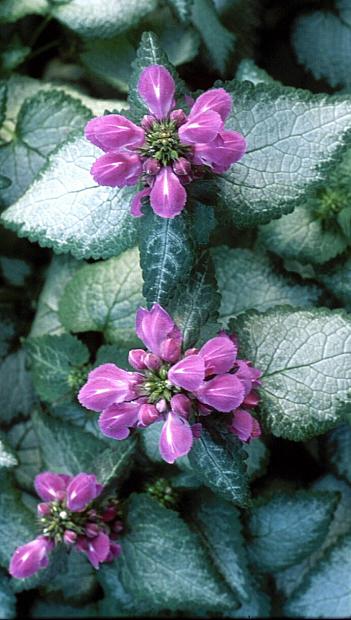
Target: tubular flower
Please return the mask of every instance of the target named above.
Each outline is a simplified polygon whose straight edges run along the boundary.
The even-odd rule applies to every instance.
[[[231,96],[221,87],[206,91],[195,100],[188,115],[181,109],[175,109],[175,81],[163,65],[151,65],[142,71],[138,84],[138,94],[148,108],[148,114],[143,117],[139,126],[120,114],[110,114],[94,118],[86,124],[85,137],[105,152],[92,166],[91,173],[98,184],[114,187],[122,187],[141,183],[142,187],[133,198],[130,212],[136,217],[142,216],[141,208],[143,199],[149,197],[152,210],[161,217],[174,218],[183,210],[187,199],[185,186],[195,178],[199,178],[208,170],[217,173],[223,173],[242,157],[246,149],[245,139],[240,133],[224,129],[224,124],[230,113],[232,104]]]
[[[50,472],[44,472],[36,476],[34,486],[38,495],[43,501],[37,507],[38,517],[41,533],[36,539],[16,549],[10,561],[9,571],[12,576],[20,579],[29,577],[49,565],[49,552],[62,542],[69,548],[73,547],[86,555],[93,566],[98,569],[100,563],[111,561],[121,553],[121,546],[114,541],[117,537],[116,532],[122,530],[122,524],[119,518],[118,503],[115,499],[110,499],[105,506],[96,505],[95,501],[102,492],[104,487],[97,482],[95,475],[84,473],[72,476]]]
[[[195,439],[201,435],[201,418],[215,411],[230,414],[231,430],[246,442],[249,438],[236,431],[235,420],[240,407],[252,407],[254,398],[258,401],[258,396],[253,390],[258,384],[259,371],[247,363],[237,359],[237,345],[224,331],[208,341],[199,349],[192,349],[182,352],[182,334],[169,314],[160,305],[156,304],[149,310],[140,307],[136,316],[136,333],[148,350],[134,349],[129,352],[129,362],[136,372],[127,372],[112,364],[103,364],[91,372],[86,383],[77,395],[81,404],[88,409],[100,412],[99,425],[103,434],[118,440],[128,437],[132,428],[143,428],[159,421],[163,422],[159,445],[161,456],[166,462],[171,463],[189,452]],[[260,425],[255,420],[256,436]]]

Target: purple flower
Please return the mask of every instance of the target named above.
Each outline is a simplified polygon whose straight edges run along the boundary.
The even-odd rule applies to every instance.
[[[232,103],[230,95],[222,88],[216,88],[205,92],[194,101],[187,96],[185,103],[191,107],[188,116],[183,109],[175,109],[175,83],[172,76],[164,66],[155,64],[143,69],[138,84],[138,94],[147,107],[148,113],[142,118],[139,126],[120,114],[111,114],[91,119],[85,127],[85,137],[105,152],[92,166],[91,172],[97,184],[118,187],[141,184],[141,188],[132,199],[131,212],[134,217],[142,216],[143,199],[149,198],[152,209],[159,217],[174,218],[183,210],[187,200],[185,185],[209,171],[220,174],[227,170],[244,155],[246,148],[245,139],[240,133],[225,129],[224,124],[230,114]]]
[[[11,558],[9,571],[12,576],[23,579],[30,576],[48,565],[50,551],[57,545],[63,542],[69,549],[73,548],[86,554],[93,566],[97,569],[101,562],[113,560],[120,552],[120,547],[113,541],[121,530],[121,523],[116,500],[112,499],[106,500],[108,505],[99,506],[95,501],[103,491],[103,485],[98,483],[95,475],[84,473],[73,476],[51,472],[44,472],[35,477],[34,486],[40,498],[45,501],[38,504],[38,515],[42,533],[36,539],[18,548]]]
[[[21,579],[26,578],[31,576],[41,569],[48,566],[49,558],[49,553],[54,546],[54,543],[49,539],[43,536],[40,536],[30,542],[17,548],[12,557],[10,562],[9,571],[13,577]]]
[[[78,395],[79,401],[87,407],[100,405],[101,413],[98,424],[105,435],[120,440],[129,436],[131,429],[144,428],[158,421],[163,421],[159,445],[161,455],[166,462],[171,463],[189,452],[194,440],[201,434],[201,417],[216,412],[232,414],[230,420],[244,403],[246,407],[256,406],[258,397],[253,388],[258,387],[260,372],[247,362],[237,359],[237,344],[235,340],[223,332],[208,341],[199,349],[190,349],[182,353],[182,334],[170,315],[157,303],[150,310],[139,308],[136,315],[136,333],[148,350],[134,349],[129,352],[129,362],[139,373],[128,373],[111,364],[100,366],[89,375],[87,382]],[[101,391],[108,390],[107,386],[111,376],[113,380],[108,398],[101,399]],[[223,110],[218,103],[218,108],[222,114],[226,114],[225,101],[223,97]],[[118,380],[118,390],[114,387]],[[235,433],[233,424],[230,430]],[[107,402],[105,407],[100,403]]]
[[[253,438],[259,437],[261,434],[261,429],[258,421],[247,411],[243,409],[239,408],[234,413],[230,429],[232,433],[236,435],[241,441],[245,442],[249,442]]]

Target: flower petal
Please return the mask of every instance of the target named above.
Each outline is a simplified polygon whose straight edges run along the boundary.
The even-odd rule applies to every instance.
[[[150,203],[154,212],[161,217],[168,218],[173,218],[179,214],[183,209],[186,203],[187,196],[186,191],[179,179],[170,166],[167,166],[162,168],[156,177],[150,195]]]
[[[85,508],[89,504],[102,492],[102,486],[97,481],[96,476],[92,474],[80,473],[73,478],[67,488],[67,499],[66,501],[68,509],[75,512],[79,512]]]
[[[178,131],[179,137],[182,143],[189,144],[205,143],[212,142],[223,128],[223,122],[219,114],[213,111],[207,111],[209,112],[200,113],[195,115],[191,115],[186,123],[180,127]]]
[[[232,98],[222,87],[217,89],[213,89],[206,91],[197,98],[191,109],[190,116],[209,111],[214,111],[218,113],[222,119],[222,121],[225,121],[229,115],[232,105]]]
[[[192,446],[193,440],[193,435],[189,423],[182,417],[170,412],[162,429],[159,444],[159,448],[162,458],[168,463],[173,463],[176,459],[188,454]]]
[[[217,374],[222,374],[228,372],[233,367],[236,357],[237,349],[233,342],[227,335],[223,334],[213,338],[203,345],[198,354],[204,359],[205,363],[206,375]]]
[[[136,315],[136,334],[149,350],[155,354],[161,357],[161,344],[169,338],[175,338],[180,344],[182,340],[181,332],[175,324],[171,316],[158,304],[154,304],[150,310],[143,308],[138,308]]]
[[[40,535],[38,538],[24,545],[17,548],[12,557],[10,562],[9,571],[12,576],[16,578],[23,579],[31,576],[41,569],[47,567],[49,559],[48,555],[54,545],[51,540]]]
[[[144,130],[122,115],[116,114],[108,114],[108,115],[96,117],[90,120],[85,127],[85,135],[88,140],[105,151],[122,149],[122,148],[142,146],[145,140],[145,135]]]
[[[193,391],[197,390],[204,380],[205,374],[205,364],[203,358],[198,355],[191,355],[184,358],[172,366],[168,372],[168,378],[171,383],[186,390]]]
[[[239,437],[240,441],[247,442],[252,438],[257,437],[261,435],[261,430],[260,426],[258,422],[250,413],[243,409],[240,408],[235,411],[230,429],[232,433]]]
[[[94,411],[100,411],[115,403],[123,402],[137,397],[137,387],[143,380],[143,375],[132,372],[128,372],[120,368],[113,364],[104,364],[91,371],[89,374],[87,383],[82,387],[78,395],[79,402],[85,407]]]
[[[150,187],[146,187],[136,193],[131,202],[131,214],[135,217],[141,217],[144,215],[141,210],[144,205],[143,204],[143,199],[150,195],[151,189]]]
[[[36,492],[41,499],[45,501],[52,501],[56,499],[63,499],[67,487],[67,483],[63,477],[59,474],[52,472],[43,472],[35,477],[34,485]]]
[[[174,105],[175,83],[172,76],[166,68],[161,65],[154,64],[144,69],[140,76],[138,84],[138,92],[140,96],[146,103],[150,112],[155,115],[157,119],[162,120],[167,117]]]
[[[119,440],[125,439],[130,433],[129,429],[133,427],[137,424],[139,411],[141,403],[132,401],[134,402],[128,402],[112,405],[103,411],[99,418],[99,427],[103,434],[109,437]]]
[[[109,152],[98,158],[93,165],[91,169],[91,173],[95,181],[100,185],[114,187],[122,187],[135,185],[138,181],[142,172],[142,163],[138,154],[119,152]]]
[[[193,163],[197,165],[206,165],[210,167],[217,173],[225,172],[233,164],[242,158],[246,150],[246,143],[245,139],[240,133],[232,131],[222,131],[213,142],[206,144],[197,143],[194,147],[194,156]]]
[[[219,411],[224,412],[228,412],[239,407],[244,398],[245,392],[244,388],[240,380],[235,375],[229,374],[223,374],[203,383],[196,392],[197,398],[203,403],[210,406]]]
[[[86,555],[91,563],[95,569],[99,569],[99,564],[107,560],[110,550],[110,540],[107,534],[100,532],[95,538],[91,539],[85,538],[81,538],[77,544],[78,550],[82,552]]]

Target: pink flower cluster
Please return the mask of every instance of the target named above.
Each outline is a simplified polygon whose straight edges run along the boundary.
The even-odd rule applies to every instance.
[[[34,485],[37,493],[43,502],[38,504],[37,511],[42,534],[34,540],[16,549],[10,561],[9,572],[13,577],[23,579],[31,576],[41,569],[47,567],[49,562],[49,553],[58,544],[63,543],[85,554],[93,566],[98,569],[100,563],[111,561],[120,555],[121,547],[115,541],[123,528],[122,523],[118,517],[118,509],[116,500],[111,500],[103,508],[96,506],[94,502],[105,488],[97,482],[95,475],[82,473],[73,477],[52,472],[45,472],[36,476]]]
[[[142,71],[138,84],[138,93],[150,112],[142,118],[140,127],[121,114],[111,114],[94,118],[86,125],[85,134],[86,138],[106,152],[92,166],[91,172],[97,184],[115,187],[131,186],[141,182],[143,186],[132,201],[131,210],[133,216],[140,217],[143,198],[149,197],[152,210],[161,217],[173,218],[181,212],[187,201],[186,185],[209,170],[215,173],[223,173],[243,156],[247,145],[244,138],[240,133],[224,129],[224,124],[231,110],[232,98],[222,87],[206,91],[193,102],[188,116],[182,109],[175,109],[175,83],[170,73],[161,65],[151,65]]]
[[[136,316],[136,333],[148,350],[134,349],[129,352],[129,363],[138,372],[128,372],[113,364],[103,364],[92,371],[78,395],[80,403],[87,408],[101,413],[99,420],[100,429],[106,435],[119,440],[127,438],[131,429],[146,427],[157,421],[163,421],[159,447],[163,459],[170,464],[189,452],[195,439],[201,434],[201,418],[216,411],[229,414],[230,430],[244,442],[260,435],[260,426],[249,411],[258,404],[259,399],[255,390],[259,385],[260,372],[248,362],[237,359],[237,346],[235,340],[223,332],[208,341],[199,349],[190,349],[182,353],[182,334],[169,314],[160,305],[155,304],[150,311],[140,307]]]

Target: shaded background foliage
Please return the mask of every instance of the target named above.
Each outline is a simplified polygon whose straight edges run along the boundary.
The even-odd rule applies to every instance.
[[[0,616],[10,618],[30,612],[31,617],[147,616],[272,617],[347,617],[351,614],[350,575],[351,539],[350,404],[350,303],[351,168],[348,132],[351,126],[350,70],[351,4],[346,0],[327,1],[229,0],[161,0],[86,2],[86,13],[78,0],[4,0],[0,6],[0,139],[0,198],[3,215],[0,264]],[[243,352],[266,373],[260,414],[265,433],[263,438],[243,447],[216,422],[209,425],[188,457],[172,468],[159,460],[157,425],[121,445],[100,435],[95,415],[82,409],[74,397],[91,367],[111,360],[127,368],[127,349],[137,344],[133,330],[135,308],[145,301],[161,301],[184,328],[188,345],[229,326],[238,333]],[[224,80],[235,101],[231,124],[262,146],[262,161],[252,152],[227,178],[194,186],[188,212],[168,223],[147,213],[140,226],[129,215],[130,189],[94,188],[88,170],[97,150],[82,139],[82,129],[90,116],[125,107],[131,70],[139,47],[132,83],[136,81],[140,67],[153,61],[167,62],[164,51],[191,92],[211,87],[215,80]],[[13,549],[31,537],[36,528],[32,478],[45,467],[64,472],[95,471],[101,481],[116,487],[125,502],[126,528],[121,559],[95,573],[82,556],[55,557],[51,569],[21,583],[10,580],[5,569]],[[269,137],[289,123],[294,109],[301,129],[288,135],[287,154],[307,148],[305,165],[285,167],[277,149],[269,148]],[[286,359],[309,366],[303,375],[286,371]],[[267,160],[274,162],[270,175],[259,177]],[[137,114],[140,103],[130,95],[131,113]]]

